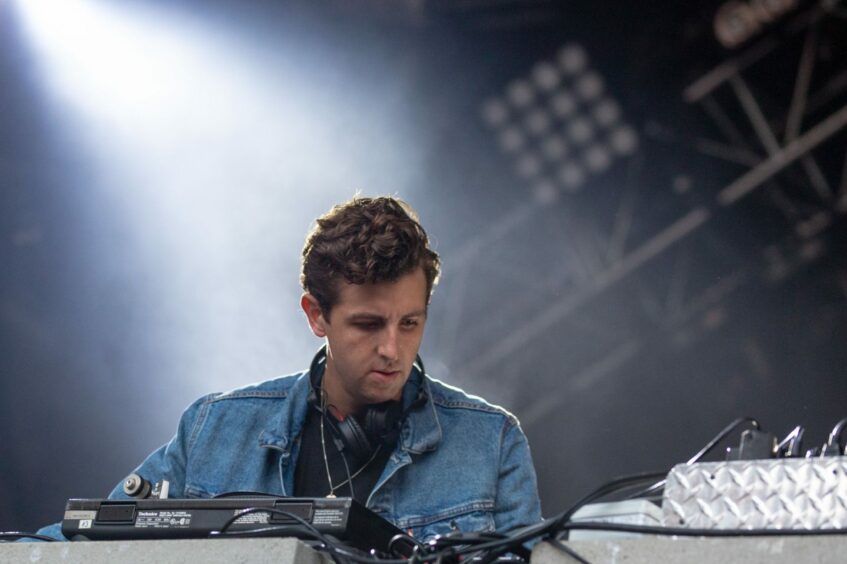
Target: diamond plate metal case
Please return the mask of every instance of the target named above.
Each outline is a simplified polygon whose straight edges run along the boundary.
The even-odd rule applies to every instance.
[[[662,521],[664,526],[711,529],[822,529],[847,527],[847,456],[803,459],[778,459],[685,464],[676,465],[668,476],[662,502]]]

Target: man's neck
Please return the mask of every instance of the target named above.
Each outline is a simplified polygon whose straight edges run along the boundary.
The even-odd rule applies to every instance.
[[[325,394],[325,402],[330,411],[338,420],[342,420],[350,415],[354,415],[364,409],[364,405],[357,405],[344,390],[331,370],[329,366],[327,366],[321,385],[323,394]]]

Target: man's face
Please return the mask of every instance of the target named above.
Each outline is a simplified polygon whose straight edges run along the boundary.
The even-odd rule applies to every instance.
[[[314,334],[327,339],[327,361],[323,384],[329,403],[345,416],[356,412],[366,405],[401,399],[403,386],[408,378],[421,343],[426,319],[426,281],[423,269],[419,268],[392,282],[358,285],[341,282],[338,294],[338,298],[327,319],[321,311],[315,299],[309,294],[303,296],[301,303]]]

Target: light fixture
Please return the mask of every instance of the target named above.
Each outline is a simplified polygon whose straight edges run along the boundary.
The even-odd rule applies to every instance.
[[[515,172],[520,178],[534,182],[533,191],[541,202],[553,201],[547,195],[552,186],[569,193],[575,192],[588,182],[590,176],[604,173],[613,166],[615,160],[632,154],[637,150],[639,141],[635,128],[623,121],[621,105],[606,91],[606,84],[599,72],[591,67],[586,50],[578,44],[568,44],[557,50],[555,59],[537,62],[525,77],[518,77],[508,83],[503,94],[485,101],[481,109],[482,120],[495,132],[501,150],[512,158]]]

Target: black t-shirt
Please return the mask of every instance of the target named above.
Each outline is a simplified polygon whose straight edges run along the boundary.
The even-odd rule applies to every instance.
[[[352,497],[364,505],[382,472],[394,446],[380,445],[372,459],[368,457],[361,461],[355,461],[347,447],[342,451],[349,467],[349,475],[342,457],[342,453],[336,443],[343,444],[328,421],[324,421],[324,432],[326,455],[333,484],[335,485],[334,494],[339,497]],[[322,415],[316,407],[310,405],[301,436],[300,448],[295,470],[294,487],[294,495],[300,497],[326,497],[330,492],[321,440],[320,422]],[[353,497],[348,480],[353,474]]]

